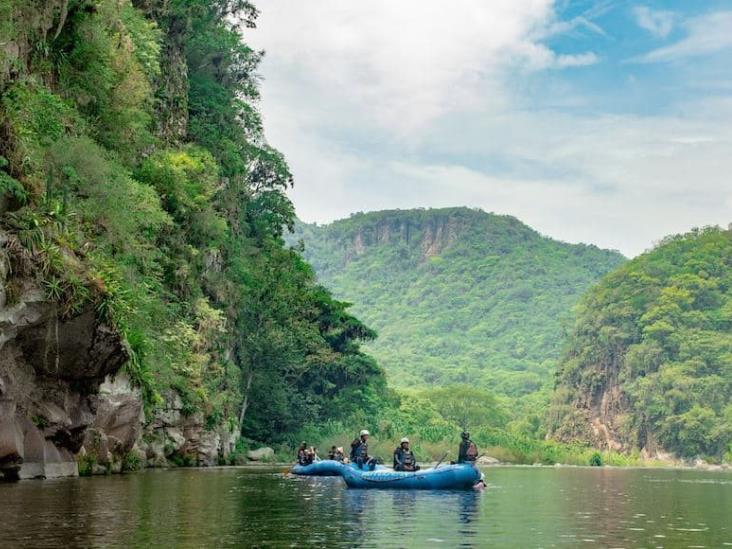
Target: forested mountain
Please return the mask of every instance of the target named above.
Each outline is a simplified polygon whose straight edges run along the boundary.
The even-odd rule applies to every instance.
[[[368,348],[387,371],[390,383],[396,386],[417,386],[467,383],[508,395],[521,395],[549,388],[561,345],[563,324],[570,320],[572,307],[590,285],[625,260],[619,253],[585,245],[573,245],[546,238],[514,218],[466,208],[449,208],[360,213],[325,226],[298,223],[293,241],[302,240],[306,259],[312,264],[321,282],[339,298],[353,303],[353,310],[380,334]]]
[[[668,238],[651,251],[636,258],[604,278],[581,301],[568,349],[561,362],[549,427],[555,439],[588,441],[599,447],[626,450],[639,449],[650,455],[665,451],[684,457],[707,456],[732,458],[732,278],[732,231],[708,228]]]
[[[84,443],[98,461],[143,445],[136,459],[172,457],[183,462],[216,459],[230,450],[221,437],[239,430],[258,440],[275,440],[306,423],[369,409],[366,393],[381,391],[384,377],[373,359],[361,353],[357,342],[374,336],[317,282],[310,268],[297,253],[284,247],[282,234],[294,221],[294,208],[284,193],[293,181],[283,156],[266,143],[258,107],[257,67],[262,55],[243,43],[258,11],[246,0],[50,0],[46,2],[3,0],[0,5],[0,388],[3,403],[0,440],[0,466],[9,472],[38,458],[41,472],[48,454],[70,461]],[[145,404],[145,436],[131,424],[138,421],[131,403],[122,420],[116,407],[110,414],[116,442],[107,446],[104,426],[95,424],[95,439],[84,441],[86,431],[104,405],[95,394],[105,376],[115,374],[122,364]]]

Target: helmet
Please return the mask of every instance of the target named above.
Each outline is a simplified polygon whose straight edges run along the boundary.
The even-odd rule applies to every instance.
[[[369,431],[364,429],[360,431],[359,436],[364,436],[364,435],[368,436],[370,435]]]
[[[403,437],[400,442],[401,443],[409,443],[409,439],[407,437]]]
[[[461,433],[461,437],[464,439],[468,439],[470,436],[469,432],[465,431]]]

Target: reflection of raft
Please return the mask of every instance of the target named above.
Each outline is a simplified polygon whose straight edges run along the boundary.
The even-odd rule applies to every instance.
[[[470,464],[454,464],[413,472],[399,472],[387,470],[369,472],[343,467],[341,473],[347,485],[353,488],[423,489],[471,489],[481,478],[481,473],[476,467]]]
[[[342,469],[348,469],[359,470],[356,464],[346,464],[333,460],[321,460],[304,466],[297,464],[290,469],[290,473],[306,476],[342,476]],[[376,471],[383,470],[386,468],[377,464]]]

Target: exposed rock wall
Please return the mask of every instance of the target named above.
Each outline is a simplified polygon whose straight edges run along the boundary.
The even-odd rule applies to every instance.
[[[54,36],[59,32],[67,19],[69,0],[46,0],[10,1],[6,0],[5,5],[0,7],[0,17],[4,19],[6,24],[0,25],[0,88],[10,80],[24,75],[28,60],[33,52],[34,44],[44,41],[49,35]]]
[[[97,319],[91,306],[72,318],[60,319],[55,305],[45,300],[42,292],[31,280],[21,282],[20,296],[15,303],[8,303],[4,294],[0,298],[0,472],[11,478],[55,477],[78,474],[75,456],[81,449],[87,428],[94,422],[99,403],[98,388],[105,377],[116,372],[127,359],[127,353],[118,333]],[[0,286],[4,286],[9,267],[7,256],[0,252]]]
[[[0,246],[0,398],[0,473],[7,478],[46,478],[78,475],[77,461],[81,461],[90,473],[118,472],[129,466],[166,466],[170,464],[216,465],[233,450],[238,436],[238,428],[208,428],[201,413],[186,415],[180,397],[173,392],[165,395],[165,405],[146,422],[141,394],[119,370],[129,357],[119,333],[98,320],[91,304],[74,318],[60,319],[55,303],[46,300],[42,291],[32,280],[13,280],[21,295],[9,303],[4,289],[10,270],[10,259]],[[0,245],[6,241],[0,233]]]
[[[140,391],[131,385],[127,376],[122,373],[104,380],[99,389],[98,404],[94,420],[85,434],[83,446],[80,452],[81,461],[87,469],[85,472],[95,474],[105,474],[109,472],[121,472],[124,466],[131,464],[130,456],[134,456],[136,464],[140,458],[140,452],[136,445],[141,436],[144,422],[143,404]]]
[[[172,392],[166,396],[166,405],[164,409],[155,414],[154,418],[145,427],[140,446],[145,455],[146,466],[166,466],[171,462],[175,464],[206,466],[217,465],[233,451],[238,435],[238,429],[229,430],[225,426],[207,430],[203,414],[199,412],[188,415],[184,413],[182,401],[178,395]]]
[[[165,405],[154,413],[150,420],[146,422],[141,393],[131,385],[127,376],[123,373],[108,379],[100,386],[96,417],[86,433],[81,451],[81,460],[87,468],[86,472],[93,474],[105,474],[111,472],[120,472],[126,468],[165,467],[172,465],[186,465],[209,466],[217,465],[233,451],[238,437],[238,429],[229,430],[223,427],[212,429],[207,428],[202,413],[186,414],[180,397],[174,392],[165,395]]]
[[[421,259],[427,259],[432,256],[439,255],[441,251],[448,247],[458,238],[463,222],[460,218],[447,216],[428,219],[424,221],[405,220],[401,218],[396,218],[392,220],[384,220],[377,224],[358,229],[353,235],[348,251],[345,256],[347,261],[364,254],[369,247],[390,244],[401,243],[409,247],[417,247]]]

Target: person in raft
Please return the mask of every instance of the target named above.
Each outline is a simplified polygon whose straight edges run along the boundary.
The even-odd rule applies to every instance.
[[[350,458],[352,463],[354,463],[361,469],[375,470],[376,464],[376,459],[368,456],[368,445],[369,431],[364,429],[360,431],[359,436],[351,444]]]
[[[478,450],[475,444],[470,438],[469,432],[465,431],[461,433],[461,442],[459,447],[459,451],[457,463],[472,463],[474,464],[478,457]]]
[[[328,459],[340,462],[344,462],[345,456],[342,447],[336,447],[334,444],[331,448],[328,454]]]
[[[308,450],[307,445],[305,441],[302,441],[298,449],[297,456],[297,464],[304,466],[311,464],[313,460],[312,456]]]
[[[401,439],[400,444],[395,450],[393,456],[393,467],[395,471],[417,471],[421,468],[416,463],[416,458],[410,448],[410,443],[408,438],[405,437]]]

